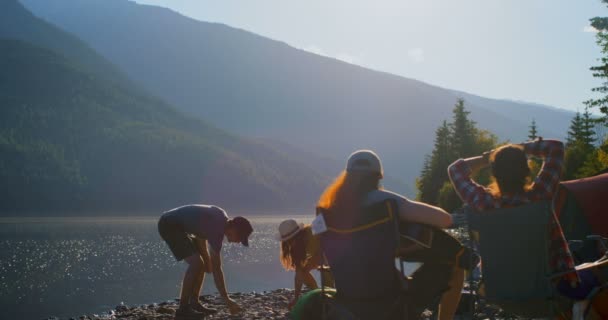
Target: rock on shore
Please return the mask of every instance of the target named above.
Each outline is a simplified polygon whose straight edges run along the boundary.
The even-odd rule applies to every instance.
[[[288,303],[293,294],[293,289],[278,289],[272,291],[241,293],[231,293],[230,296],[243,308],[244,312],[238,315],[231,316],[222,299],[217,295],[206,295],[199,297],[202,303],[219,311],[213,315],[209,315],[204,319],[215,320],[234,320],[238,319],[253,320],[290,320],[288,313]],[[98,315],[86,315],[70,318],[70,320],[173,320],[178,306],[178,299],[164,302],[147,305],[130,306],[120,305],[106,314]],[[483,318],[507,319],[512,318],[500,310],[489,306],[479,306],[476,315]],[[433,314],[427,310],[421,316],[420,320],[429,320]],[[466,319],[470,314],[465,310],[465,314],[456,317],[456,319]],[[58,318],[52,317],[46,320],[59,320]]]
[[[214,320],[253,319],[280,320],[289,319],[288,314],[288,305],[289,299],[293,294],[292,290],[288,289],[278,289],[260,293],[256,292],[246,293],[231,293],[230,297],[236,301],[244,310],[242,314],[231,316],[222,299],[217,295],[205,295],[200,297],[201,302],[206,305],[217,309],[218,313],[205,317],[205,319]],[[175,311],[178,307],[178,300],[164,302],[147,305],[133,306],[120,305],[108,313],[103,315],[90,315],[77,317],[71,319],[80,320],[108,320],[112,319],[131,320],[170,320],[174,319]],[[49,320],[57,318],[49,318]]]

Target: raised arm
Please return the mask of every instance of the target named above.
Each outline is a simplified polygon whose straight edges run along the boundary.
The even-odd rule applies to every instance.
[[[402,221],[422,223],[444,229],[450,227],[452,224],[452,216],[440,208],[420,202],[405,199],[401,202],[399,216]]]
[[[222,263],[220,254],[211,248],[211,251],[210,255],[213,272],[214,281],[217,289],[220,295],[224,300],[229,309],[230,313],[234,315],[242,311],[242,310],[236,303],[236,302],[229,297],[225,286],[224,273],[223,275]]]
[[[564,145],[561,141],[555,140],[536,140],[523,144],[525,153],[530,156],[539,158],[543,160],[543,164],[538,174],[535,178],[532,188],[532,191],[542,198],[551,198],[561,178],[564,155]]]
[[[455,190],[461,200],[472,207],[477,210],[484,210],[494,206],[494,199],[487,189],[483,186],[475,182],[471,177],[473,173],[489,165],[489,156],[490,152],[486,152],[481,156],[457,160],[448,167],[448,175]]]

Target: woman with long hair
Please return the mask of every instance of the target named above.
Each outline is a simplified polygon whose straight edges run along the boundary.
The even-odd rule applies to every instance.
[[[291,270],[295,271],[294,282],[294,296],[289,305],[290,310],[294,306],[300,296],[302,287],[304,284],[310,289],[316,289],[317,285],[316,281],[311,273],[312,270],[318,268],[322,263],[322,255],[319,241],[312,233],[311,226],[298,223],[294,219],[289,219],[282,222],[279,226],[279,233],[277,237],[281,242],[280,247],[280,261],[285,270]]]
[[[564,153],[564,147],[562,142],[557,140],[546,140],[538,139],[522,144],[509,144],[484,153],[479,156],[457,160],[449,166],[448,172],[455,190],[464,202],[478,211],[484,211],[504,207],[513,207],[532,202],[551,199],[561,178]],[[490,167],[493,181],[488,187],[484,187],[473,180],[470,176],[486,167]],[[528,161],[528,157],[534,157],[543,160],[543,165],[533,181],[529,178],[531,171]]]
[[[359,150],[350,155],[345,169],[326,189],[321,196],[317,205],[320,210],[341,219],[350,219],[358,212],[368,206],[390,199],[395,200],[398,206],[398,217],[403,222],[413,222],[429,225],[441,229],[451,226],[452,220],[450,215],[440,208],[423,203],[410,200],[403,196],[383,189],[380,184],[383,174],[382,164],[377,154],[369,150]],[[411,285],[415,294],[412,302],[417,305],[433,302],[428,299],[434,299],[441,294],[440,308],[439,309],[440,319],[453,319],[459,301],[464,280],[464,271],[455,262],[457,253],[453,252],[454,263],[447,265],[433,261],[426,263],[412,275],[413,281]],[[431,250],[440,249],[440,245]],[[362,260],[366,253],[362,252]]]
[[[521,144],[509,144],[475,157],[460,159],[451,164],[448,169],[449,176],[456,192],[465,203],[477,211],[486,211],[506,207],[514,207],[533,202],[552,199],[561,178],[564,154],[564,146],[562,142],[557,140],[545,140],[539,139]],[[552,214],[549,223],[551,237],[549,252],[552,257],[552,272],[557,273],[572,270],[575,264],[556,216]],[[472,179],[472,175],[485,167],[490,167],[493,181],[490,185],[486,187],[479,184]],[[532,182],[530,178],[531,171],[528,161],[529,157],[540,158],[543,162],[542,167]],[[578,280],[576,273],[570,273],[566,276],[572,281]]]

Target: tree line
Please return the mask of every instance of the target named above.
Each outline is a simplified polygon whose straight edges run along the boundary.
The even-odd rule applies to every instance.
[[[450,122],[444,120],[435,132],[434,147],[431,153],[426,155],[420,175],[416,180],[417,200],[439,206],[451,212],[463,205],[453,189],[447,173],[447,167],[453,162],[460,158],[476,156],[510,142],[506,141],[499,142],[497,136],[486,130],[479,129],[474,121],[469,118],[470,112],[466,110],[464,99],[458,99],[452,111],[452,118]],[[569,129],[566,135],[563,180],[569,180],[592,176],[608,170],[608,137],[605,133],[608,124],[604,118],[594,117],[586,106],[583,113],[577,112],[571,121]],[[528,130],[527,137],[532,140],[542,137],[542,131],[533,118]],[[487,171],[482,171],[472,178],[484,185],[491,181]],[[532,175],[536,174],[540,168],[541,163],[537,161],[531,161]]]
[[[564,165],[562,179],[567,180],[582,178],[608,172],[608,17],[595,17],[589,20],[592,27],[596,29],[596,42],[600,48],[602,55],[599,65],[590,67],[593,76],[602,80],[602,85],[591,89],[598,97],[584,101],[584,113],[576,112],[566,133]],[[460,158],[475,156],[509,142],[507,140],[499,143],[496,136],[488,131],[477,128],[476,123],[469,118],[470,112],[466,110],[464,100],[458,99],[453,109],[453,114],[451,122],[444,121],[436,130],[433,150],[425,159],[420,175],[416,180],[417,194],[417,200],[439,206],[449,211],[459,208],[462,204],[452,187],[447,174],[447,167],[454,161]],[[538,128],[536,121],[532,117],[527,136],[531,141],[542,136],[542,128]],[[480,172],[474,179],[483,184],[489,182],[488,172]],[[532,176],[538,172],[540,163],[531,161]],[[595,116],[591,114],[591,109],[598,109],[600,116]],[[608,0],[601,1],[608,6]]]

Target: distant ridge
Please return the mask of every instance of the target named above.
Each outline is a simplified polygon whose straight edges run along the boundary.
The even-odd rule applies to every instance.
[[[529,124],[534,117],[541,133],[547,137],[563,138],[572,113],[539,106],[485,98],[441,88],[411,79],[371,70],[334,59],[320,56],[241,30],[215,23],[200,22],[164,8],[137,4],[126,0],[22,0],[35,14],[77,35],[150,91],[161,96],[183,110],[202,117],[224,129],[249,136],[283,140],[289,144],[327,157],[341,159],[358,148],[372,148],[381,155],[388,172],[412,185],[420,170],[424,157],[431,149],[435,129],[446,119],[451,118],[451,110],[458,96],[467,99],[467,106],[478,126],[496,133],[502,140],[521,141],[526,139]],[[513,112],[525,107],[526,112]]]
[[[116,66],[106,60],[94,50],[87,46],[83,41],[72,35],[41,19],[36,18],[33,14],[26,10],[20,2],[16,0],[2,0],[0,3],[0,38],[9,38],[18,39],[50,49],[73,60],[78,63],[83,67],[97,76],[103,77],[105,81],[120,81],[120,85],[133,85]]]
[[[157,215],[164,210],[187,203],[208,202],[244,213],[264,213],[313,211],[316,199],[330,178],[306,165],[306,160],[290,157],[265,144],[227,133],[193,117],[184,115],[166,103],[139,90],[116,68],[77,39],[31,15],[19,3],[2,1],[0,9],[0,123],[0,215],[131,214]]]

